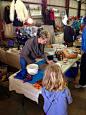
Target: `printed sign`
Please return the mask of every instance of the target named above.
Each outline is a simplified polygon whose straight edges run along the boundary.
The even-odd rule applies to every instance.
[[[42,15],[41,10],[41,8],[42,10],[41,5],[31,5],[30,3],[29,7],[30,5],[30,12],[31,16],[41,16]]]

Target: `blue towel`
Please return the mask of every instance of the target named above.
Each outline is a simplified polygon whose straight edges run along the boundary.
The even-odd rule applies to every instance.
[[[44,71],[40,70],[37,71],[39,72],[35,75],[31,75],[32,79],[33,78],[30,82],[29,80],[28,83],[33,84],[34,84],[39,80],[43,79]],[[23,79],[27,74],[27,70],[26,69],[22,69],[19,73],[16,73],[18,74],[13,77],[24,81],[24,79]],[[44,59],[36,63],[38,66],[39,66],[44,63],[46,63],[46,61]]]
[[[39,80],[43,79],[44,71],[40,70],[37,71],[39,72],[35,75],[31,75],[32,79],[31,81],[27,81],[29,82],[27,83],[34,84]],[[27,74],[24,73],[26,73],[26,69],[22,69],[19,73],[16,73],[18,74],[13,77],[24,81],[23,77]],[[22,75],[22,73],[23,73],[23,74]]]
[[[24,75],[25,77],[27,73],[27,70],[25,69],[23,69],[15,75],[14,78],[21,79],[23,79]]]
[[[46,62],[43,58],[42,60],[35,63],[39,66],[44,63],[46,63]]]
[[[37,71],[39,72],[35,75],[31,75],[32,79],[33,78],[30,82],[29,80],[28,83],[33,84],[34,84],[39,80],[43,79],[44,73],[44,71],[40,70]]]

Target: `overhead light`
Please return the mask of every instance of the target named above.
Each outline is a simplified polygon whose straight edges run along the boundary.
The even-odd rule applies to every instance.
[[[28,23],[30,24],[34,23],[33,22],[32,18],[28,18]]]
[[[74,0],[77,1],[82,1],[80,0]]]

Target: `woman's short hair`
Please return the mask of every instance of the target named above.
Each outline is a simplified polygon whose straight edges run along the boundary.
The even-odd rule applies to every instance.
[[[50,34],[48,30],[42,30],[39,35],[42,39],[46,39],[46,38],[50,39]]]
[[[42,84],[45,88],[47,90],[52,91],[50,92],[54,91],[58,91],[56,90],[62,91],[64,87],[64,81],[61,69],[59,66],[60,65],[54,64],[50,65],[49,64],[45,70],[45,74],[43,79]]]

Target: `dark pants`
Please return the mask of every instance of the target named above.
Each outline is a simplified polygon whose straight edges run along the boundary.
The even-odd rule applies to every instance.
[[[79,30],[76,30],[76,32],[74,36],[74,42],[79,34]]]
[[[65,42],[65,45],[67,45],[67,47],[73,47],[73,42]]]
[[[75,41],[77,37],[79,34],[75,34],[74,37],[74,41]]]
[[[80,68],[81,73],[80,76],[79,84],[81,85],[85,85],[86,83],[86,53],[82,55]]]
[[[53,25],[54,29],[55,32],[55,21],[54,20],[50,20],[50,25]]]

